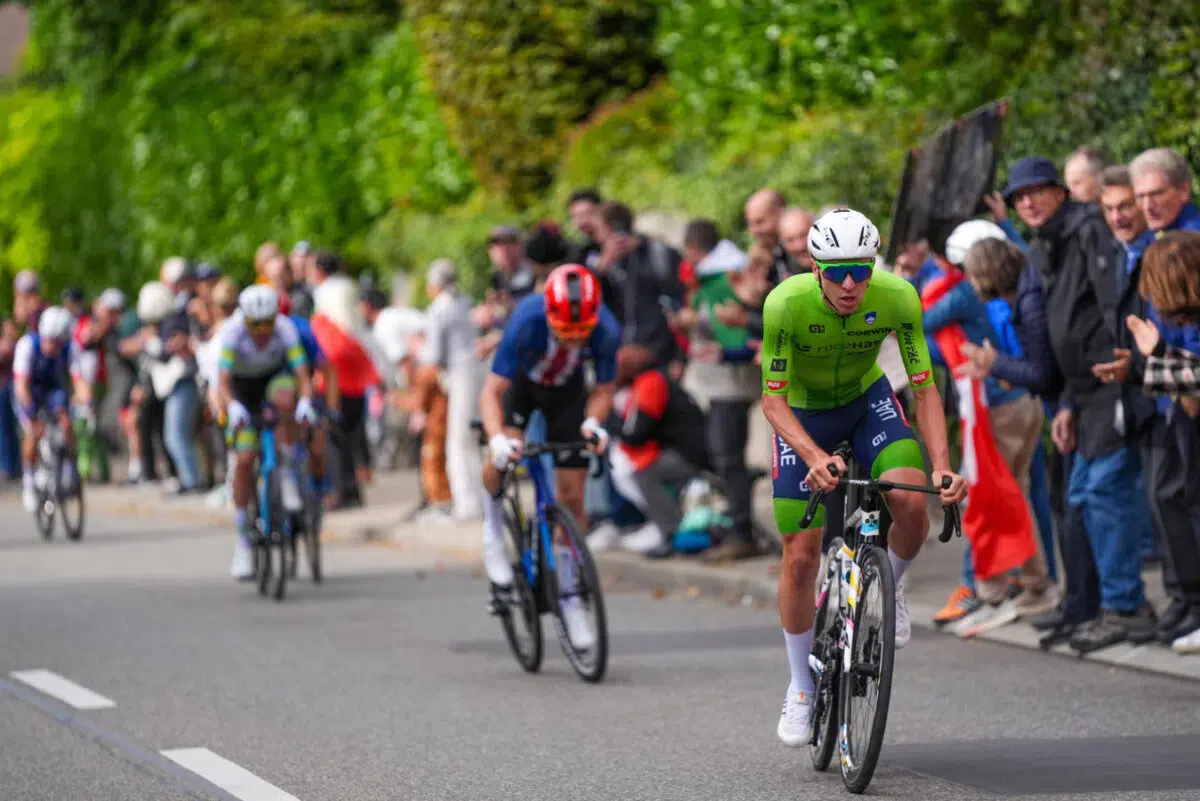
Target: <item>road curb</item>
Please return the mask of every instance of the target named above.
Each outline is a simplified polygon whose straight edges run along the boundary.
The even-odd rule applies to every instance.
[[[658,593],[679,594],[773,608],[777,602],[776,578],[748,576],[688,559],[651,560],[635,554],[619,552],[604,552],[595,557],[604,582],[620,587],[632,587]],[[1075,662],[1084,661],[1200,683],[1200,657],[1177,655],[1168,648],[1158,645],[1137,646],[1122,644],[1082,657],[1064,645],[1043,652],[1038,645],[1039,634],[1028,626],[1015,624],[982,635],[976,639],[1068,659]],[[910,617],[914,628],[935,632],[945,637],[956,637],[950,630],[937,627],[931,622],[936,611],[935,606],[909,602]]]

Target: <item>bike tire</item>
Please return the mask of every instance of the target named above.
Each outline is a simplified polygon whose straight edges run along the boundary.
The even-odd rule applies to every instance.
[[[315,499],[316,507],[310,512],[305,548],[309,566],[311,578],[314,583],[321,583],[323,579],[321,548],[320,539],[323,514],[320,508],[321,499]]]
[[[535,673],[540,669],[544,654],[544,645],[541,623],[535,594],[527,579],[521,556],[525,549],[525,536],[514,505],[505,510],[505,528],[513,568],[514,580],[499,616],[509,646],[518,663],[526,672]],[[522,637],[518,626],[522,627],[526,636]]]
[[[863,722],[870,725],[869,731],[857,731],[858,718],[854,715],[854,701],[858,693],[866,697],[868,680],[861,670],[842,676],[840,691],[841,734],[840,739],[842,777],[847,790],[855,794],[863,793],[871,781],[881,753],[888,715],[895,653],[895,591],[893,575],[886,551],[873,545],[862,545],[857,560],[861,571],[855,611],[854,630],[850,643],[853,669],[863,664],[863,657],[868,656],[876,674],[876,700],[868,722],[863,714]],[[879,622],[877,626],[868,625],[866,615],[873,605],[871,595],[874,588],[879,590]],[[856,729],[851,739],[850,728]]]
[[[810,745],[810,757],[814,770],[822,772],[828,769],[837,741],[839,699],[839,683],[841,664],[839,604],[838,600],[841,592],[841,579],[837,566],[836,557],[844,542],[839,537],[830,544],[821,575],[830,581],[825,594],[819,601],[814,618],[814,634],[812,653],[824,666],[824,672],[819,676],[814,673],[813,714],[812,720],[813,736]]]
[[[270,590],[272,575],[272,549],[268,538],[260,534],[255,541],[255,553],[256,571],[258,578],[258,593],[265,598]]]
[[[82,539],[85,520],[85,505],[84,500],[83,477],[76,472],[75,485],[72,491],[66,492],[59,488],[57,506],[66,537],[71,541],[78,541]],[[79,505],[77,519],[73,520],[69,510],[73,501]],[[74,454],[66,453],[66,459],[74,461]],[[56,481],[61,482],[61,469],[56,475]]]
[[[37,527],[43,539],[48,542],[53,539],[55,520],[55,512],[57,505],[50,499],[50,494],[43,490],[36,490],[37,505],[34,514]]]
[[[283,510],[281,485],[282,473],[277,469],[270,475],[269,492],[271,530],[267,533],[268,547],[278,552],[278,569],[275,574],[271,595],[277,603],[285,598],[288,578],[292,569],[288,562],[295,539],[285,535],[287,513]]]
[[[595,642],[594,646],[582,652],[570,643],[563,617],[563,599],[559,590],[558,576],[547,573],[542,580],[553,611],[561,647],[576,674],[587,683],[599,683],[603,678],[607,669],[608,649],[607,622],[602,588],[594,561],[577,522],[569,512],[557,506],[551,506],[545,511],[552,534],[563,534],[574,559],[576,596],[586,609],[590,607],[593,623]]]

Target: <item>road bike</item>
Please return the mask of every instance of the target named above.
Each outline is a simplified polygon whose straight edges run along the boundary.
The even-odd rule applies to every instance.
[[[282,474],[277,453],[274,412],[268,407],[258,420],[259,440],[259,469],[251,506],[255,577],[260,595],[273,597],[277,602],[285,599],[287,580],[296,576],[298,559],[297,539],[303,539],[314,583],[322,580],[319,539],[323,510],[308,475],[306,454],[298,453],[296,467],[302,503],[300,512],[290,512],[285,509],[282,498]]]
[[[56,518],[60,516],[68,540],[77,541],[82,538],[85,516],[83,484],[75,468],[76,455],[59,423],[57,416],[44,412],[40,416],[44,424],[44,430],[37,449],[35,468],[35,491],[37,502],[34,514],[38,529],[45,541],[52,538]]]
[[[505,535],[515,579],[510,587],[491,586],[488,611],[499,618],[511,649],[521,667],[530,673],[539,671],[543,656],[541,615],[553,615],[561,648],[578,677],[592,684],[601,681],[606,671],[608,652],[607,624],[603,593],[595,564],[580,526],[571,513],[558,505],[540,458],[543,454],[587,450],[588,441],[568,443],[548,443],[524,446],[520,463],[513,462],[504,473],[502,488]],[[596,643],[584,651],[570,643],[563,617],[563,602],[576,598],[590,619]],[[535,511],[531,517],[521,502],[517,465],[522,464],[534,488]],[[571,578],[568,588],[561,587],[560,574],[565,570]],[[483,440],[482,424],[473,424]],[[568,556],[569,564],[559,562]]]
[[[847,446],[834,452],[846,462],[848,475],[840,476],[830,467],[840,486],[833,493],[845,497],[842,536],[835,537],[826,554],[814,620],[814,638],[809,662],[815,685],[810,756],[815,770],[826,770],[837,746],[844,785],[853,794],[863,793],[872,779],[882,748],[889,708],[895,648],[895,583],[887,551],[887,537],[891,521],[881,493],[896,490],[938,495],[940,488],[863,478]],[[955,534],[961,536],[961,520],[957,504],[944,506],[944,524],[938,540],[946,542]],[[813,491],[799,529],[805,530],[812,522],[824,493]],[[950,478],[945,478],[942,488],[949,488]]]

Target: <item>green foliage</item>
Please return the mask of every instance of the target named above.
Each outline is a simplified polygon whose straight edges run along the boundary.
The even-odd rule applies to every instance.
[[[708,123],[753,120],[791,119],[804,109],[816,107],[855,108],[872,102],[907,107],[916,104],[952,113],[982,102],[1003,85],[1011,60],[1028,46],[1028,35],[1046,11],[1008,0],[931,0],[921,3],[856,2],[852,0],[696,0],[682,3],[665,3],[657,43],[690,114]]]
[[[471,0],[409,0],[405,10],[416,29],[434,87],[455,140],[474,166],[476,174],[489,190],[521,207],[532,205],[550,185],[569,127],[585,118],[598,103],[644,86],[660,67],[651,52],[656,6],[637,0],[516,0],[500,3]]]
[[[1115,161],[1127,161],[1146,148],[1164,146],[1177,148],[1200,173],[1200,110],[1195,101],[1200,95],[1200,7],[1190,0],[1165,0],[1151,5],[1130,0],[1079,3],[1074,13],[1072,49],[1064,53],[1062,43],[1049,43],[1033,53],[1013,95],[1014,116],[1010,122],[1006,156],[1008,160],[1035,153],[1061,160],[1079,144],[1099,145]]]
[[[681,132],[672,119],[672,110],[679,105],[675,88],[663,83],[635,97],[631,102],[606,110],[576,135],[564,160],[558,196],[561,201],[573,186],[597,185],[605,195],[627,199],[639,209],[653,208],[686,215],[712,217],[726,233],[744,230],[743,203],[751,192],[766,185],[779,189],[792,204],[817,208],[829,203],[848,203],[872,216],[882,226],[886,220],[906,148],[917,140],[918,120],[883,111],[810,114],[792,122],[754,130],[742,130],[724,139],[693,137]]]
[[[0,269],[40,268],[53,288],[83,276],[93,289],[116,282],[130,289],[153,273],[163,258],[177,254],[217,261],[247,280],[254,248],[264,240],[294,241],[302,238],[345,251],[352,262],[363,263],[369,230],[393,208],[432,210],[462,201],[474,188],[467,166],[452,147],[422,76],[419,55],[409,27],[397,21],[394,2],[306,2],[278,1],[255,4],[219,0],[205,3],[172,2],[145,31],[137,21],[114,33],[106,27],[77,29],[73,3],[47,3],[53,13],[36,17],[33,67],[53,54],[69,66],[88,60],[71,54],[74,41],[116,41],[115,50],[134,53],[122,43],[141,42],[136,69],[114,69],[104,87],[61,70],[67,87],[39,92],[29,88],[0,98]]]

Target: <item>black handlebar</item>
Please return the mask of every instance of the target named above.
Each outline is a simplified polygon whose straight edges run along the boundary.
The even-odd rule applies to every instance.
[[[894,490],[912,491],[932,495],[939,495],[941,490],[950,488],[952,481],[949,476],[943,477],[941,488],[930,486],[908,484],[883,480],[861,479],[853,479],[838,476],[838,469],[830,464],[829,471],[833,477],[838,479],[839,486],[854,486],[866,488],[870,491],[883,492]],[[955,504],[943,505],[944,517],[943,529],[938,538],[940,542],[946,543],[955,535],[961,536],[961,516],[959,505]],[[805,514],[800,523],[800,530],[806,530],[812,523],[813,519],[826,492],[818,489],[813,491],[810,497]]]

